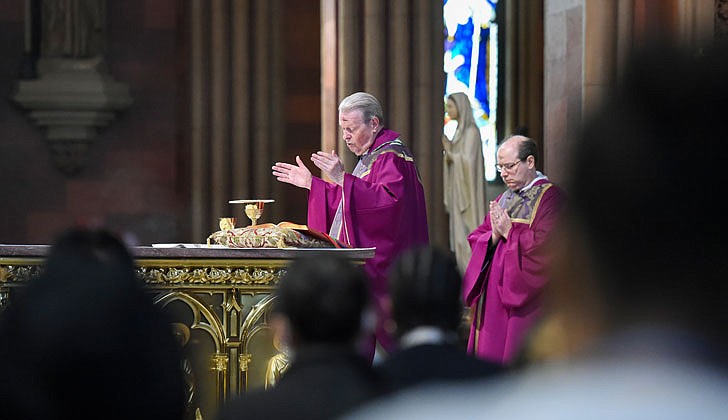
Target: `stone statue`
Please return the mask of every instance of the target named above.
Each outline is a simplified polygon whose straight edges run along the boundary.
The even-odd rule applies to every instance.
[[[277,384],[281,377],[289,367],[289,349],[282,341],[278,334],[274,334],[273,344],[277,351],[278,349],[278,353],[271,357],[268,362],[265,383],[265,389],[273,387]]]
[[[105,0],[43,0],[42,5],[42,18],[41,57],[48,58],[72,58],[77,59],[90,58],[102,55],[104,51],[106,18],[106,5]]]
[[[449,118],[457,121],[457,127],[451,141],[443,134],[442,143],[444,151],[444,204],[449,215],[449,232],[451,250],[455,253],[459,269],[463,275],[470,258],[471,250],[467,237],[485,218],[485,188],[484,161],[480,131],[475,122],[470,101],[465,93],[458,92],[448,95],[446,108]]]
[[[31,19],[31,27],[39,26],[40,37],[38,59],[18,82],[17,91],[12,97],[27,113],[34,124],[43,129],[53,162],[60,171],[71,176],[80,172],[86,165],[88,152],[99,130],[109,125],[115,119],[115,114],[129,107],[133,103],[127,85],[116,81],[110,74],[104,59],[106,28],[106,0],[43,0],[26,19]]]

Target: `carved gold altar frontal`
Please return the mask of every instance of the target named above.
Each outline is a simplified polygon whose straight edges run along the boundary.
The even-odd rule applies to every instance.
[[[202,418],[213,418],[224,401],[248,390],[265,386],[270,361],[280,359],[279,351],[274,345],[268,320],[272,299],[271,292],[291,261],[298,258],[312,258],[318,254],[337,253],[359,264],[374,256],[374,249],[261,249],[173,248],[132,247],[131,250],[137,264],[137,272],[154,299],[173,320],[173,329],[183,347],[185,373],[191,390],[191,412]],[[45,245],[0,245],[0,308],[11,301],[15,290],[40,272],[49,247]]]

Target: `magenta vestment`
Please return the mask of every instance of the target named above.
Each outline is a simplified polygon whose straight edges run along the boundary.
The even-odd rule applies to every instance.
[[[343,192],[342,215],[340,232],[331,232],[331,235],[354,247],[376,247],[375,256],[365,262],[365,269],[370,279],[372,296],[378,317],[375,337],[387,351],[393,350],[394,340],[383,328],[383,321],[390,319],[384,300],[387,293],[387,270],[395,258],[404,250],[414,245],[429,242],[424,191],[411,153],[399,139],[399,133],[383,128],[367,153],[361,156],[353,175],[346,173],[342,187],[313,176],[308,202],[308,226],[316,230],[330,232]]]
[[[537,181],[531,187],[518,192],[507,190],[496,199],[501,206],[506,209],[512,221],[512,226],[507,240],[501,239],[495,247],[489,246],[492,232],[490,216],[487,212],[484,222],[468,236],[473,253],[463,278],[463,292],[465,305],[476,306],[467,351],[481,358],[503,364],[509,364],[519,351],[524,337],[540,315],[542,291],[547,279],[545,270],[547,262],[546,255],[540,247],[553,228],[564,201],[564,193],[545,178]]]

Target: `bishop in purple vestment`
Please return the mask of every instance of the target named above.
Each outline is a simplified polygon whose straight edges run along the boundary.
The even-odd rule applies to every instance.
[[[375,256],[365,262],[365,269],[370,279],[370,288],[377,317],[375,338],[386,351],[393,351],[394,341],[386,327],[391,317],[387,308],[387,272],[394,259],[403,251],[415,245],[429,243],[424,191],[411,153],[401,140],[399,133],[382,127],[383,113],[377,98],[360,91],[343,99],[339,106],[339,125],[348,148],[360,159],[351,174],[346,173],[337,154],[320,151],[312,155],[311,160],[331,181],[312,176],[300,158],[296,157],[296,164],[276,163],[273,167],[273,174],[280,181],[309,189],[308,206],[308,226],[312,229],[327,232],[333,237],[353,247],[376,247]],[[374,349],[373,344],[366,350],[371,358]]]
[[[472,323],[467,350],[480,358],[508,365],[521,350],[524,338],[540,316],[542,292],[547,280],[546,271],[548,260],[541,246],[553,228],[564,201],[564,193],[536,169],[536,144],[531,139],[521,136],[512,136],[501,145],[497,154],[499,172],[508,189],[492,202],[483,223],[468,236],[472,251],[472,256],[464,275],[463,294],[465,304],[472,308]]]

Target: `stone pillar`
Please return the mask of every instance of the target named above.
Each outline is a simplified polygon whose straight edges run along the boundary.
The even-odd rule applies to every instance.
[[[243,206],[228,204],[231,199],[276,199],[276,203],[266,210],[265,221],[279,221],[284,213],[286,197],[281,193],[282,183],[275,182],[271,174],[271,156],[278,156],[283,148],[285,119],[283,96],[285,91],[283,35],[281,12],[284,5],[280,0],[192,0],[187,3],[190,43],[189,69],[190,91],[189,103],[191,155],[190,175],[191,225],[193,241],[202,241],[213,231],[217,230],[218,217],[244,217]]]
[[[584,60],[583,112],[586,117],[594,109],[598,107],[602,99],[611,88],[617,76],[617,42],[618,38],[617,25],[618,7],[620,3],[612,0],[593,0],[584,2],[585,24],[588,29],[584,33]]]
[[[585,26],[585,0],[547,0],[545,4],[544,19],[545,34],[544,55],[544,168],[550,179],[559,184],[565,180],[566,169],[565,165],[568,160],[569,141],[577,135],[582,119],[584,88],[585,32],[592,29]]]

